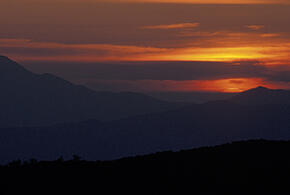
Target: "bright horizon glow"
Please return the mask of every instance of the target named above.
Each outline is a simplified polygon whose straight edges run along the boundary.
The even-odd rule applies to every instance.
[[[169,48],[144,47],[138,46],[104,44],[68,44],[56,43],[34,42],[29,40],[5,39],[0,39],[1,48],[2,47],[9,49],[17,49],[24,48],[34,50],[57,50],[57,54],[52,54],[46,53],[39,55],[24,53],[25,54],[2,53],[16,59],[23,61],[69,61],[90,62],[113,61],[207,61],[226,62],[246,60],[257,60],[265,62],[277,63],[278,64],[282,62],[290,62],[289,51],[290,53],[290,43],[281,43],[283,40],[270,44],[270,45],[266,43],[258,45],[246,46],[238,42],[225,42],[219,43],[216,39],[212,40],[218,44],[222,45],[218,47],[208,46],[210,47],[199,47]],[[230,45],[237,45],[240,44],[242,45],[233,47]],[[67,52],[73,52],[69,56]]]

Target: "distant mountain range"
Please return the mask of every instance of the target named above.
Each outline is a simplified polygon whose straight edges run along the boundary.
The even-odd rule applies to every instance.
[[[27,70],[15,62],[4,56],[0,56],[0,121],[0,127],[26,126],[45,125],[69,122],[81,121],[91,119],[95,119],[103,121],[107,121],[137,115],[174,109],[179,108],[185,104],[170,103],[163,101],[138,93],[123,93],[97,92],[82,86],[76,85],[50,74],[35,74]]]
[[[126,156],[151,153],[156,151],[175,150],[220,144],[237,140],[257,139],[261,138],[275,140],[290,139],[290,117],[289,90],[273,90],[261,87],[246,91],[226,100],[213,101],[202,104],[178,104],[161,101],[141,94],[129,93],[122,93],[96,92],[81,86],[74,85],[57,77],[48,74],[38,75],[31,73],[3,56],[0,63],[6,74],[2,71],[0,88],[4,95],[1,96],[0,125],[5,126],[17,125],[19,126],[40,125],[32,127],[4,128],[0,129],[0,163],[19,158],[23,159],[27,158],[54,159],[60,156],[69,157],[75,153],[89,160],[104,159],[114,159]],[[12,75],[17,75],[14,79]]]
[[[226,102],[213,102],[201,105],[196,105],[177,110],[152,114],[143,115],[109,122],[101,122],[93,120],[80,123],[75,123],[42,127],[16,128],[0,129],[0,160],[33,158],[44,159],[55,159],[60,156],[68,157],[77,154],[88,160],[95,160],[114,159],[124,157],[150,153],[159,151],[187,149],[192,147],[209,146],[234,141],[253,139],[286,140],[290,139],[290,106],[282,105],[247,106]]]

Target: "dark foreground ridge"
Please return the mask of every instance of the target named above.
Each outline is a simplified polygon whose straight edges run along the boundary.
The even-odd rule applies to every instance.
[[[55,161],[47,161],[37,162],[35,159],[25,163],[18,161],[13,162],[6,166],[1,167],[1,177],[3,186],[1,190],[9,194],[51,194],[100,194],[112,192],[119,194],[126,192],[132,194],[235,194],[287,194],[290,178],[290,141],[275,141],[255,140],[257,141],[238,142],[224,145],[177,152],[163,152],[150,155],[121,159],[121,160],[101,162],[102,161],[92,162],[84,161],[75,156],[73,160],[65,161],[61,158]],[[10,184],[15,187],[10,188]]]

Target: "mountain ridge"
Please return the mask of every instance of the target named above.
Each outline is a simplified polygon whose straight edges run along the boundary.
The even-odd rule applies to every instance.
[[[229,99],[229,101],[230,101],[241,104],[256,105],[278,104],[285,104],[290,105],[290,92],[289,90],[279,89],[270,89],[265,87],[259,86],[259,87],[251,89],[248,90],[240,93]]]
[[[29,77],[25,80],[11,79],[9,86],[13,85],[13,89],[5,88],[5,81],[0,83],[1,92],[5,91],[0,98],[0,151],[1,155],[0,161],[31,158],[53,159],[59,156],[70,156],[74,154],[78,154],[90,160],[96,160],[111,159],[134,155],[146,154],[159,151],[185,149],[195,147],[215,145],[238,140],[251,139],[270,139],[275,140],[290,139],[290,104],[287,103],[289,90],[272,90],[260,87],[243,92],[228,100],[213,101],[202,104],[195,104],[183,105],[164,102],[141,94],[128,92],[124,93],[96,92],[85,87],[75,85],[60,78],[48,74],[44,76],[29,73]]]
[[[135,155],[140,155],[157,152],[171,150],[180,150],[195,147],[210,146],[222,144],[233,141],[253,139],[286,140],[290,139],[290,106],[280,105],[255,106],[238,104],[226,102],[212,102],[208,104],[199,104],[186,107],[175,110],[130,117],[107,122],[102,122],[94,120],[86,121],[79,123],[71,123],[60,125],[42,127],[18,128],[0,129],[0,153],[3,155],[1,160],[8,159],[25,159],[29,158],[48,159],[54,159],[60,156],[68,157],[77,154],[88,160],[107,160],[120,158]]]
[[[81,85],[76,85],[57,76],[48,73],[42,74],[36,74],[27,70],[17,63],[6,57],[1,56],[0,61],[0,82],[0,91],[2,95],[0,98],[0,127],[27,126],[34,126],[81,121],[93,118],[105,121],[136,115],[173,109],[183,106],[182,104],[172,103],[159,100],[143,94],[131,93],[98,92]]]

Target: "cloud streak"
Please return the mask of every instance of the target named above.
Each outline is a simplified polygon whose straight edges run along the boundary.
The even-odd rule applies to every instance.
[[[140,27],[143,29],[159,29],[163,30],[174,29],[179,29],[194,28],[198,27],[201,24],[199,23],[178,23],[180,24],[175,24],[159,25],[155,25]]]
[[[0,39],[0,50],[5,51],[4,54],[23,61],[66,61],[71,62],[75,61],[82,62],[112,61],[132,60],[143,59],[147,56],[156,55],[170,51],[169,49],[163,48],[146,47],[134,46],[123,45],[101,44],[69,44],[46,42],[35,42],[30,40],[20,39]]]
[[[249,25],[245,26],[245,27],[251,30],[259,30],[265,28],[265,26],[263,25]]]

